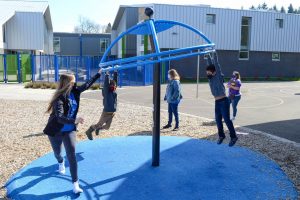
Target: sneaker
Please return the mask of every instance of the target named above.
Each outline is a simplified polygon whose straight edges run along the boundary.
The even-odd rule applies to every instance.
[[[58,170],[59,174],[64,175],[65,173],[65,164],[64,159],[62,163],[58,163],[59,167]]]
[[[96,129],[95,134],[96,132],[97,137],[99,135],[100,131],[100,129]]]
[[[85,133],[89,140],[93,140],[93,135],[92,134],[94,130],[91,126]]]
[[[236,138],[231,138],[230,142],[229,143],[229,147],[230,147],[234,146],[238,139],[238,137],[234,137]]]
[[[172,127],[172,126],[168,124],[164,126],[163,125],[163,129],[167,129]]]
[[[233,117],[232,116],[231,121],[234,121],[235,119],[235,117]]]
[[[222,143],[225,138],[226,137],[219,137],[219,138],[217,142],[218,145],[222,144]]]
[[[79,183],[78,181],[77,181],[73,183],[73,192],[76,194],[81,193],[84,191],[80,188]]]
[[[172,131],[178,131],[179,129],[179,127],[175,127]]]

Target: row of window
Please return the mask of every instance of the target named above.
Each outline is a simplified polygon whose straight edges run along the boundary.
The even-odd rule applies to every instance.
[[[240,51],[239,54],[239,60],[249,60],[249,51]],[[280,61],[280,52],[272,52],[272,61]]]
[[[216,14],[206,14],[206,23],[209,24],[216,24]],[[276,28],[283,28],[283,19],[275,19],[275,24]],[[246,23],[248,22],[246,21],[242,21],[242,25],[251,25]]]
[[[110,39],[106,38],[100,38],[100,53],[104,53],[110,44]],[[55,53],[57,53],[61,52],[60,37],[54,37],[53,40],[53,49]]]

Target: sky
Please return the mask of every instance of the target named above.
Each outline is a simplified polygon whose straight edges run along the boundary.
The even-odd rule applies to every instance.
[[[291,2],[294,8],[300,8],[300,0],[256,0],[247,1],[241,0],[175,0],[47,0],[50,6],[50,10],[51,14],[53,27],[55,32],[72,32],[79,19],[79,16],[82,16],[92,20],[96,23],[103,25],[109,24],[109,21],[112,25],[120,5],[126,5],[141,4],[154,3],[177,4],[182,5],[183,3],[189,5],[201,4],[210,5],[213,7],[227,8],[240,9],[242,8],[247,9],[252,5],[256,6],[265,2],[270,7],[276,4],[279,9],[282,5],[287,9],[287,8]]]

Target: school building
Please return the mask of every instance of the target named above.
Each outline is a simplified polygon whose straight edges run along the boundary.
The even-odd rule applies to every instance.
[[[54,52],[56,55],[71,56],[80,56],[78,55],[87,56],[102,56],[111,42],[111,35],[110,33],[88,34],[73,33],[59,32],[54,32],[53,41],[53,46]]]
[[[233,70],[237,70],[245,77],[300,77],[300,14],[288,14],[271,11],[243,10],[219,8],[215,8],[204,5],[177,5],[155,4],[148,4],[146,5],[120,6],[113,24],[112,31],[112,40],[118,36],[123,31],[145,19],[144,12],[145,7],[152,7],[154,10],[154,19],[161,19],[179,21],[190,25],[201,31],[215,44],[225,76],[231,76]],[[179,27],[174,27],[157,35],[161,51],[191,46],[196,45],[202,42],[191,32]],[[150,48],[147,36],[142,36],[131,35],[118,42],[111,55],[115,55],[119,58],[145,54]],[[197,73],[197,56],[179,61],[172,61],[168,64],[173,68],[177,69],[182,76],[186,78],[195,78]],[[202,57],[200,61],[200,76],[205,76],[205,61]]]
[[[53,54],[53,47],[52,43],[53,39],[53,30],[50,11],[48,3],[43,1],[14,1],[0,0],[0,54],[6,53],[9,54],[18,52],[20,53],[49,54]]]

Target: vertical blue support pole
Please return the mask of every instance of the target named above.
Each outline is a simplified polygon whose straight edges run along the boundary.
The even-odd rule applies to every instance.
[[[35,80],[35,70],[34,55],[32,54],[30,54],[31,67],[32,75],[32,79],[31,77],[33,83]]]
[[[55,82],[58,82],[59,76],[58,60],[58,59],[57,55],[54,55],[54,64],[55,78]]]
[[[4,54],[3,57],[4,61],[3,59],[4,65],[4,82],[7,83],[8,82],[7,77],[7,65],[6,54]]]
[[[79,34],[80,46],[80,51],[79,66],[80,68],[84,68],[82,66],[82,55],[83,57],[82,52],[82,34]],[[78,65],[76,68],[76,78],[78,81],[78,68],[77,70]]]
[[[66,59],[66,63],[67,73],[69,70],[69,66],[70,60],[70,56],[67,56]]]
[[[77,57],[73,57],[75,58],[75,72],[76,76],[75,74],[76,80],[77,82],[78,80],[78,61]],[[79,58],[80,60],[82,59],[80,58]]]
[[[42,60],[41,51],[39,56],[40,58],[40,63],[39,76],[39,80],[42,80]]]
[[[17,54],[17,63],[18,77],[18,83],[21,83],[22,81],[22,75],[21,64],[20,60],[21,62],[21,57],[18,51]]]
[[[50,59],[49,55],[44,57],[47,59],[47,79],[49,83],[50,81]]]
[[[91,61],[91,57],[87,57],[86,60],[86,69],[87,71],[86,76],[87,76],[86,80],[89,80],[90,79],[90,75]]]
[[[135,74],[135,81],[137,86],[138,84],[138,77],[137,79],[138,76],[137,75],[138,67],[136,67]]]

